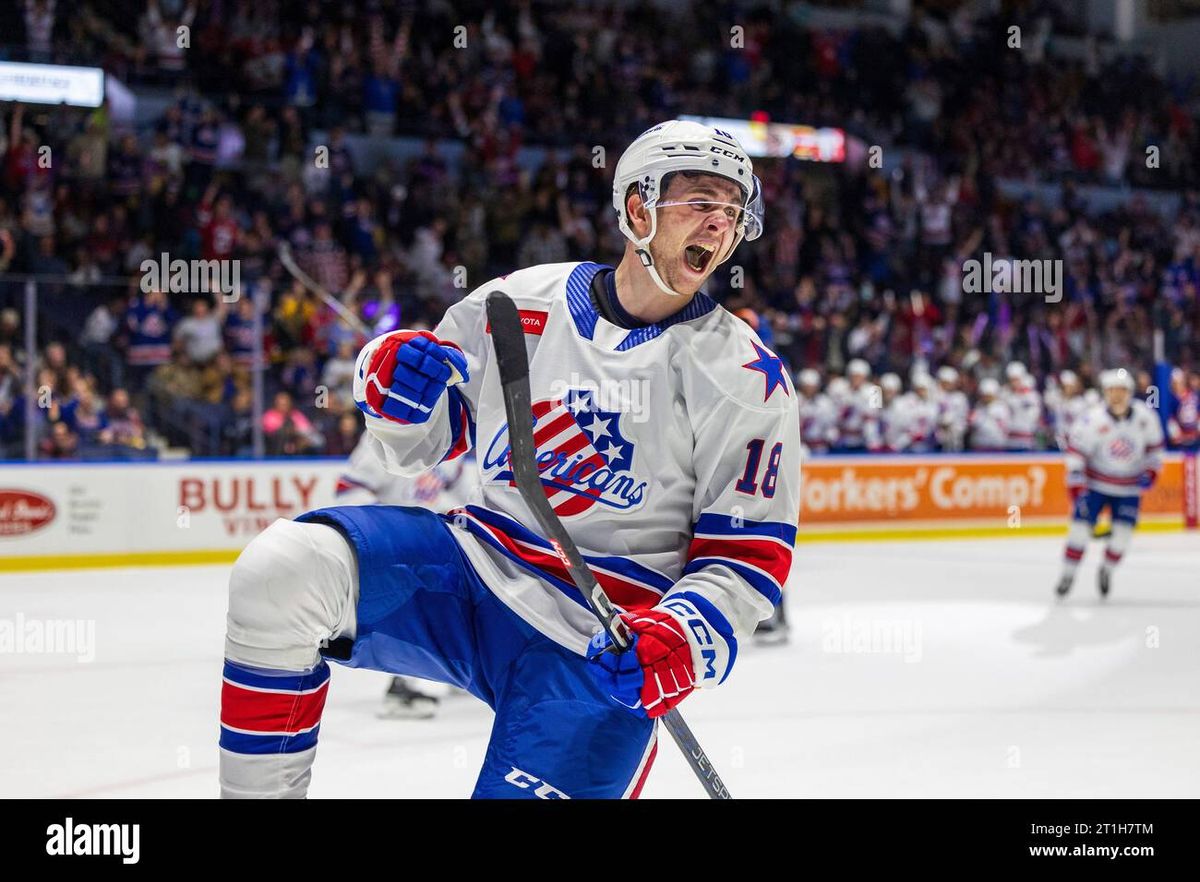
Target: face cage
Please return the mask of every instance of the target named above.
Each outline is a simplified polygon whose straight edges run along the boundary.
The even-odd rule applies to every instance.
[[[728,206],[736,209],[739,213],[735,223],[735,231],[739,240],[753,241],[760,237],[763,231],[763,206],[760,181],[756,176],[752,176],[752,190],[745,204],[706,200],[695,200],[675,202],[658,202],[657,198],[645,202],[646,208],[652,210],[659,207],[682,206],[689,205]]]

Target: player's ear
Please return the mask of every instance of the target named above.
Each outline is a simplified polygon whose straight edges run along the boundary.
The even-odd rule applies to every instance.
[[[639,238],[649,233],[650,223],[649,212],[646,208],[641,195],[635,186],[627,194],[625,203],[629,226]]]

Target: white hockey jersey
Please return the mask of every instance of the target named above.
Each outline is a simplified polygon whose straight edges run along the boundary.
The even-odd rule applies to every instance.
[[[1012,450],[1032,450],[1035,445],[1036,433],[1040,425],[1042,412],[1041,397],[1036,389],[1029,388],[1008,393],[1004,397],[1009,411],[1007,447]]]
[[[937,407],[938,411],[936,436],[940,446],[945,450],[955,451],[963,449],[970,413],[970,403],[965,393],[957,389],[946,391],[939,391],[937,395]]]
[[[864,383],[857,389],[851,391],[839,414],[838,427],[838,446],[849,449],[876,448],[881,443],[879,423],[879,412],[882,402],[879,387],[869,383]]]
[[[1082,476],[1090,490],[1114,496],[1140,496],[1139,478],[1147,471],[1160,472],[1162,467],[1163,434],[1161,424],[1153,410],[1140,401],[1134,400],[1128,413],[1121,419],[1116,419],[1104,404],[1088,409],[1073,425],[1066,454],[1067,473],[1077,479]]]
[[[819,392],[811,397],[799,396],[798,406],[802,441],[812,453],[824,453],[837,441],[837,423],[838,411],[830,396]]]
[[[880,409],[878,423],[879,447],[875,448],[898,452],[907,450],[911,442],[910,430],[911,416],[911,403],[906,395],[897,395]]]
[[[1005,402],[998,398],[986,403],[978,402],[970,414],[971,448],[975,450],[988,450],[997,451],[1006,449],[1009,437],[1008,426],[1010,415],[1009,408]]]
[[[1081,393],[1075,396],[1065,397],[1060,397],[1051,411],[1054,423],[1056,441],[1060,449],[1066,450],[1071,429],[1080,416],[1092,406]]]
[[[351,454],[336,484],[335,497],[337,505],[354,505],[375,504],[420,506],[438,512],[444,512],[472,501],[473,490],[478,485],[473,453],[439,463],[429,470],[414,477],[396,475],[387,471],[383,463],[383,452],[379,441],[368,432],[364,432]]]
[[[907,395],[897,395],[884,411],[881,420],[884,444],[889,450],[914,452],[912,454],[926,454],[934,448],[937,419],[937,404],[909,391]]]
[[[790,567],[799,511],[800,445],[796,392],[780,359],[764,347],[751,328],[700,292],[678,315],[632,331],[610,323],[596,309],[588,293],[594,276],[605,267],[594,263],[566,263],[529,267],[487,283],[450,308],[433,333],[460,346],[468,360],[469,380],[442,395],[426,423],[409,425],[367,415],[367,428],[379,441],[387,470],[413,476],[474,447],[480,484],[477,502],[454,512],[452,534],[484,582],[515,613],[560,644],[582,655],[598,625],[513,485],[503,401],[485,311],[486,293],[501,289],[517,303],[526,333],[539,468],[548,498],[613,603],[625,609],[650,607],[683,590],[702,595],[728,620],[737,638],[748,634],[778,604]],[[356,368],[355,399],[363,401],[364,368],[379,340],[363,349]],[[701,686],[721,682],[733,661],[731,651],[719,676],[702,678]]]

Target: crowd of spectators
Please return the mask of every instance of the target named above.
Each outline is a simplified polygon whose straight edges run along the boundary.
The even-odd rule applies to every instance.
[[[810,30],[795,4],[776,15],[693,2],[687,16],[668,4],[418,3],[136,0],[83,3],[69,17],[55,0],[24,0],[0,17],[25,43],[1,48],[16,58],[100,64],[131,82],[166,85],[174,97],[149,130],[123,129],[107,112],[0,104],[0,438],[6,456],[20,456],[24,425],[23,279],[38,276],[36,436],[41,457],[141,456],[169,446],[208,456],[245,456],[252,451],[255,351],[263,351],[261,428],[268,454],[345,454],[362,428],[349,394],[354,354],[369,335],[400,327],[430,327],[467,289],[516,267],[565,260],[618,261],[623,247],[610,204],[611,169],[594,162],[596,145],[613,157],[649,123],[688,112],[834,125],[907,158],[889,169],[828,169],[795,160],[759,161],[767,205],[767,233],[714,275],[710,293],[748,317],[792,367],[836,375],[858,357],[877,375],[955,367],[970,386],[1012,359],[1027,364],[1035,383],[1069,368],[1086,378],[1105,366],[1148,367],[1157,330],[1166,360],[1193,369],[1200,361],[1200,206],[1194,89],[1163,78],[1135,58],[1051,60],[1044,19],[1024,19],[1025,47],[1010,51],[1006,21],[914,14],[906,29]],[[996,258],[1062,260],[1062,299],[1014,292],[964,293],[962,265],[986,252]],[[232,294],[143,290],[141,264],[161,256],[239,262],[241,288]],[[418,157],[370,166],[349,145],[355,134],[417,136],[427,140]],[[1177,208],[1164,214],[1135,192],[1117,208],[1098,212],[1079,187],[1094,182],[1177,191]],[[358,318],[356,331],[279,264],[281,243]],[[1057,183],[1050,199],[1002,197],[999,178]],[[518,159],[526,145],[554,148],[531,170]],[[1161,149],[1153,168],[1141,159],[1150,144]],[[451,140],[466,146],[460,160],[446,158]],[[178,26],[190,27],[190,47],[177,46]],[[312,161],[318,132],[329,162]],[[729,45],[733,25],[744,28],[740,46]]]

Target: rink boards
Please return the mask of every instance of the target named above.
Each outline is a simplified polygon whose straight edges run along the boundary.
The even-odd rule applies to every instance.
[[[84,567],[229,562],[258,533],[274,520],[335,503],[335,486],[345,464],[341,460],[283,460],[259,462],[231,461],[87,464],[13,464],[0,466],[0,571]],[[805,462],[802,472],[801,542],[999,536],[1036,536],[1063,532],[1069,507],[1060,455],[1008,455],[820,457]],[[1142,529],[1171,530],[1183,528],[1184,470],[1181,456],[1168,453],[1158,485],[1143,499]]]

